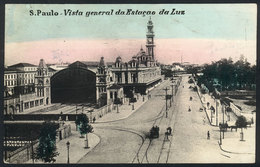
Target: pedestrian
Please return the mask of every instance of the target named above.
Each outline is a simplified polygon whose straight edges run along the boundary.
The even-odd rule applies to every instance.
[[[205,116],[203,119],[203,123],[205,126]]]
[[[167,132],[165,132],[166,140],[169,140],[168,135],[170,134]]]
[[[169,135],[172,135],[172,128],[170,127],[168,127],[167,130],[169,133]]]
[[[96,119],[94,116],[93,121],[94,124],[96,120]]]
[[[207,134],[207,138],[209,141],[210,137],[210,132],[208,130]]]

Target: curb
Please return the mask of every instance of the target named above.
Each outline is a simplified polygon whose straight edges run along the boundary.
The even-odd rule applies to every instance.
[[[221,150],[224,152],[232,154],[251,154],[255,155],[252,153],[241,153],[228,151],[223,149],[220,143],[219,142],[218,140],[218,144]]]
[[[91,123],[94,124],[105,123],[109,123],[118,121],[123,120],[127,118],[137,111],[140,107],[142,107],[148,100],[145,101],[145,102],[133,111],[127,116],[125,117],[114,120],[108,121],[102,121],[98,122],[96,121],[95,123]]]
[[[99,139],[98,143],[93,147],[85,154],[74,164],[78,164],[80,160],[81,161],[86,155],[87,157],[87,153],[88,154],[93,150],[99,145],[101,141],[101,137],[98,135],[94,133],[92,134],[95,135],[99,138]]]
[[[132,112],[130,112],[132,113],[127,116],[119,119],[107,121],[102,121],[98,122],[96,121],[95,123],[91,123],[93,124],[108,123],[120,121],[125,119],[132,115],[134,113],[147,102],[148,102],[149,99],[147,100],[141,105]],[[161,82],[160,85],[157,86],[159,86],[165,82],[167,81],[165,80]],[[151,91],[150,89],[150,93],[153,89],[154,91],[154,87]]]
[[[206,113],[207,118],[211,126],[215,127],[219,127],[216,125],[212,125],[211,121],[210,120],[207,112],[204,106],[203,107],[203,103],[201,99],[201,95],[200,97],[198,90],[199,91],[197,84],[195,85],[197,88],[197,93],[199,98],[201,102],[201,104],[205,113]],[[195,81],[194,82],[195,84]]]

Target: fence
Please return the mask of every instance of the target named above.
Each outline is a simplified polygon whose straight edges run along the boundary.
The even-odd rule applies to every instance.
[[[40,141],[36,140],[29,143],[24,146],[19,148],[14,151],[10,152],[11,151],[4,151],[4,155],[6,162],[14,164],[18,164],[26,162],[34,158],[31,156],[36,153],[37,145],[38,147],[39,142]],[[71,126],[69,125],[63,125],[65,126],[61,126],[58,130],[57,128],[57,133],[56,142],[60,142],[59,141],[68,137],[71,135]]]
[[[236,105],[231,102],[230,103],[230,107],[236,116],[241,116],[241,111]]]
[[[6,162],[17,164],[22,163],[28,161],[33,158],[32,157],[33,153],[35,153],[38,145],[38,140],[36,140],[29,143],[24,146],[19,148],[14,151],[10,152],[11,151],[4,151],[4,155]]]
[[[108,105],[106,105],[98,109],[96,109],[92,112],[88,112],[87,115],[90,121],[92,122],[94,117],[96,120],[102,117],[103,117],[103,115],[107,114],[107,113],[112,111],[113,105],[112,103]]]

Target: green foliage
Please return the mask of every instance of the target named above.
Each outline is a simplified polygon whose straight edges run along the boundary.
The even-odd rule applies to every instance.
[[[234,63],[233,62],[231,58],[227,59],[222,59],[216,62],[214,62],[210,65],[206,65],[202,71],[203,72],[203,76],[199,77],[198,80],[198,85],[204,84],[209,90],[211,92],[213,91],[212,88],[216,88],[220,91],[226,90],[245,89],[250,90],[254,90],[254,86],[256,82],[256,77],[255,79],[256,73],[256,66],[251,66],[243,56],[239,57],[241,59]],[[215,82],[217,81],[218,83]]]
[[[197,86],[193,87],[193,91],[197,91],[197,87],[195,87]]]
[[[193,74],[193,75],[197,74],[198,70],[198,68],[196,67],[188,67],[186,71],[187,71],[188,74]]]
[[[59,153],[55,150],[57,150],[56,145],[56,134],[57,136],[56,130],[58,126],[55,123],[51,122],[45,122],[42,127],[41,130],[39,138],[39,144],[36,150],[36,154],[35,158],[43,160],[45,162],[56,162],[55,157],[59,155]]]
[[[75,122],[78,127],[79,125],[79,130],[81,135],[93,132],[93,127],[89,124],[89,120],[87,116],[86,115],[82,113],[82,114],[78,116]]]
[[[172,73],[171,69],[161,69],[161,75],[165,75],[165,77],[172,77],[173,75],[173,71]]]
[[[79,126],[81,122],[85,122],[89,123],[89,121],[86,115],[82,113],[79,115],[78,115],[76,120],[75,121],[76,125],[78,125]]]
[[[206,94],[208,91],[207,87],[203,86],[202,85],[201,92],[202,94]]]
[[[79,129],[81,134],[93,133],[91,132],[93,132],[93,128],[90,124],[82,123],[81,122]]]
[[[236,119],[236,123],[235,123],[238,128],[245,128],[247,126],[247,122],[245,117],[243,116],[238,116],[237,121]]]
[[[190,78],[188,82],[188,83],[192,84],[190,83],[194,83],[194,81]]]

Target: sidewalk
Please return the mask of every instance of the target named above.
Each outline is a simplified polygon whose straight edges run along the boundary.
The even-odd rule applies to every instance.
[[[214,126],[219,126],[219,123],[226,123],[226,121],[229,125],[233,125],[236,120],[236,117],[233,112],[225,112],[224,110],[224,119],[223,121],[223,116],[222,105],[221,105],[219,100],[215,99],[211,96],[208,94],[203,94],[199,93],[199,96],[204,107],[209,120],[210,124]],[[210,109],[211,106],[213,106],[215,110],[215,112],[212,112]],[[209,108],[207,105],[208,101],[209,103]],[[216,106],[216,101],[219,104],[217,105]],[[198,86],[198,91],[200,91]]]
[[[255,155],[255,135],[256,131],[255,130],[255,126],[251,126],[253,127],[247,127],[247,129],[243,128],[243,141],[240,140],[241,130],[242,129],[238,129],[237,132],[233,130],[233,132],[225,132],[225,139],[222,140],[222,145],[220,145],[221,150],[228,153],[237,154],[250,154]],[[228,133],[232,133],[233,134],[228,134]]]
[[[227,157],[232,159],[232,163],[233,161],[240,162],[254,162],[255,156],[255,133],[256,135],[255,126],[255,122],[251,127],[247,127],[247,129],[243,128],[243,132],[244,140],[240,141],[241,137],[240,135],[241,129],[233,130],[232,133],[230,129],[229,129],[225,132],[224,133],[224,140],[222,137],[222,144],[220,145],[219,137],[217,137],[218,143],[220,148],[223,153],[228,155]],[[218,126],[218,124],[216,124],[216,111],[212,116],[212,123],[211,120],[211,111],[207,106],[207,102],[211,103],[210,104],[209,107],[212,105],[216,110],[216,100],[212,98],[209,94],[203,94],[199,93],[201,100],[209,119],[209,122],[214,126]],[[227,111],[225,114],[224,112],[224,122],[226,122],[227,120],[228,125],[234,125],[237,119],[233,112],[228,113]],[[222,123],[223,121],[223,115],[221,105],[218,105],[218,123]],[[219,133],[219,129],[217,129],[216,133]],[[228,116],[227,114],[229,114],[229,118]],[[219,134],[215,134],[213,135],[217,135]],[[223,135],[223,133],[220,134]]]
[[[127,118],[128,117],[136,111],[148,100],[146,95],[143,102],[143,98],[141,95],[139,98],[134,104],[134,110],[132,109],[133,105],[131,102],[130,106],[128,103],[120,106],[118,106],[118,113],[117,111],[116,104],[114,109],[109,113],[108,113],[101,118],[97,119],[95,123],[101,123],[115,121]]]
[[[71,124],[72,128],[72,134],[71,136],[56,143],[57,149],[57,150],[59,153],[59,155],[55,158],[56,160],[55,164],[56,163],[61,163],[66,164],[68,159],[67,145],[65,144],[69,141],[70,142],[69,157],[70,163],[76,163],[89,152],[100,142],[100,138],[96,135],[93,133],[89,133],[88,136],[88,143],[90,148],[86,149],[84,148],[85,144],[85,136],[84,134],[84,138],[80,138],[80,133],[77,131],[75,131],[75,126],[72,122]],[[39,160],[33,163],[37,164],[40,164],[45,163]],[[29,161],[25,163],[32,163],[32,160],[29,160]]]

